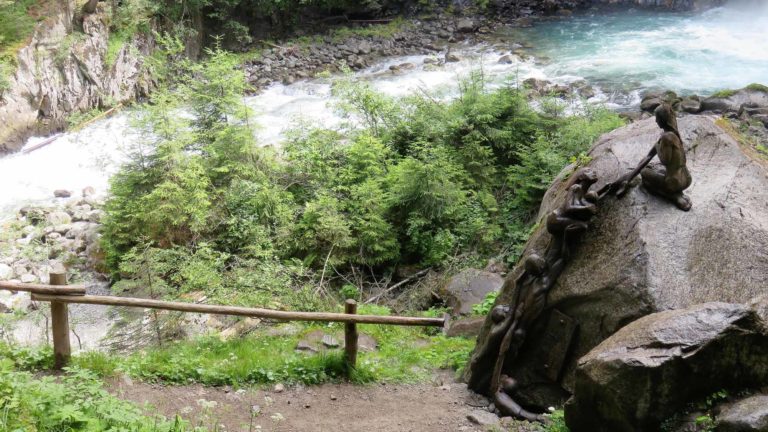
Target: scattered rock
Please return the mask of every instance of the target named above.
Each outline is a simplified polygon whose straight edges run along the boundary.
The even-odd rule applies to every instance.
[[[584,86],[586,87],[579,88],[578,91],[579,96],[583,98],[588,99],[592,98],[596,96],[596,92],[592,86]]]
[[[281,393],[285,391],[285,387],[284,384],[280,383],[279,383],[274,386],[273,391],[276,393]]]
[[[717,432],[768,432],[768,395],[754,395],[731,404],[724,408],[717,417]]]
[[[378,344],[376,340],[371,336],[365,333],[358,333],[358,349],[361,351],[367,351],[371,352],[378,349]]]
[[[640,107],[641,111],[652,112],[659,106],[662,102],[661,96],[657,94],[650,94],[643,97],[641,101]]]
[[[495,259],[490,259],[488,263],[484,269],[484,271],[488,272],[495,273],[502,275],[506,274],[509,270],[507,264],[502,261]]]
[[[477,409],[472,411],[467,415],[467,419],[473,423],[483,426],[494,426],[499,424],[499,417],[495,414],[491,413],[486,410]]]
[[[300,340],[297,344],[294,350],[306,352],[310,352],[314,353],[319,351],[318,350],[314,345],[309,343],[309,342],[302,340]]]
[[[749,301],[748,306],[753,310],[766,322],[768,322],[768,294],[764,294],[753,299]]]
[[[503,64],[510,64],[514,63],[514,59],[513,56],[509,55],[505,55],[501,57],[500,57],[498,61],[498,63]]]
[[[339,343],[333,336],[325,334],[322,338],[321,341],[324,346],[328,348],[337,348],[341,345]]]
[[[13,270],[9,265],[5,264],[0,264],[0,280],[4,281],[13,278]]]
[[[697,96],[690,96],[683,99],[680,104],[680,108],[684,111],[690,113],[697,113],[701,111],[701,102]]]
[[[82,196],[84,197],[88,197],[94,195],[96,193],[94,188],[90,186],[86,187],[82,190]]]
[[[67,198],[71,197],[72,193],[73,192],[66,190],[60,189],[54,191],[54,197],[59,198]]]
[[[46,219],[48,224],[56,226],[70,224],[72,220],[71,216],[65,211],[58,210],[52,212],[48,214]]]
[[[445,287],[441,290],[446,298],[448,304],[453,310],[453,314],[457,315],[461,314],[465,315],[471,313],[472,306],[482,302],[488,293],[498,291],[504,283],[504,279],[497,274],[475,269],[466,269],[451,278]]]
[[[223,340],[227,340],[231,339],[235,337],[241,337],[255,330],[260,326],[261,320],[257,318],[252,318],[248,317],[239,321],[234,325],[221,332],[220,337]]]
[[[461,61],[460,57],[455,54],[454,54],[449,51],[445,55],[445,61],[446,63],[457,62]]]
[[[463,337],[472,338],[477,336],[482,328],[485,320],[485,316],[473,317],[463,318],[452,322],[447,332],[447,336],[452,337]]]
[[[662,422],[683,410],[691,401],[702,400],[719,389],[737,389],[768,385],[768,368],[764,365],[768,354],[768,333],[763,321],[756,312],[743,305],[720,303],[705,303],[687,308],[651,314],[627,325],[596,347],[579,361],[573,395],[566,405],[566,420],[571,432],[636,432],[659,430]],[[764,404],[761,411],[768,413]]]
[[[476,27],[474,21],[468,18],[464,18],[459,20],[456,26],[458,32],[463,33],[469,33],[474,31]]]
[[[34,283],[38,281],[38,280],[37,276],[30,274],[23,274],[25,275],[21,275],[20,279],[22,283]]]
[[[707,98],[701,101],[701,111],[730,112],[738,112],[743,105],[755,107],[764,107],[768,106],[768,92],[762,89],[749,87],[735,91],[724,91]]]

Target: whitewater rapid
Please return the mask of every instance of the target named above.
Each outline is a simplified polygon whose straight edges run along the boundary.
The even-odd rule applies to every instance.
[[[528,78],[546,79],[556,83],[569,83],[584,79],[597,88],[597,95],[588,102],[605,104],[613,109],[629,109],[639,104],[640,94],[647,89],[671,89],[683,93],[707,94],[723,88],[739,88],[753,82],[768,83],[768,1],[753,7],[749,11],[732,7],[715,9],[701,14],[626,12],[619,14],[577,16],[566,20],[541,23],[531,29],[502,31],[493,45],[465,45],[452,48],[462,61],[438,67],[423,64],[426,56],[409,56],[385,59],[371,68],[355,73],[354,79],[367,81],[377,90],[390,96],[403,96],[416,91],[425,91],[444,97],[455,96],[458,82],[474,71],[481,71],[493,86],[518,84]],[[66,189],[77,193],[89,185],[99,193],[106,193],[110,177],[117,171],[139,138],[130,124],[131,111],[125,111],[110,118],[96,122],[79,131],[66,133],[51,144],[27,154],[22,152],[0,159],[0,219],[11,217],[18,208],[29,203],[54,203],[53,190]],[[331,87],[332,78],[317,78],[286,85],[275,84],[257,95],[245,99],[256,114],[258,145],[279,145],[285,131],[298,124],[338,127],[343,121],[335,110]],[[512,64],[500,64],[499,58],[513,50],[519,42],[531,43],[535,60],[514,58]],[[409,63],[413,66],[393,75],[389,66]],[[25,148],[29,149],[45,138],[30,138]]]

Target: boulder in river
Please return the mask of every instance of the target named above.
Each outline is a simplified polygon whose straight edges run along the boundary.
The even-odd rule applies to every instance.
[[[743,147],[718,125],[719,117],[710,115],[689,115],[679,117],[678,121],[694,183],[685,191],[694,203],[690,212],[683,212],[667,201],[651,194],[643,186],[633,186],[622,199],[610,197],[601,201],[598,214],[549,294],[548,307],[531,328],[515,362],[505,366],[504,372],[518,380],[517,400],[528,407],[542,409],[563,403],[574,389],[576,361],[628,323],[651,313],[715,301],[743,303],[765,292],[768,278],[768,162]],[[653,118],[631,124],[603,136],[587,154],[592,158],[588,165],[598,176],[594,191],[631,170],[652,148],[661,132]],[[483,355],[491,322],[488,316],[465,377],[473,390],[487,394],[490,371],[497,354]],[[566,194],[567,176],[573,171],[569,167],[557,178],[544,197],[538,216],[540,221],[561,204]],[[551,238],[544,225],[540,223],[525,248],[523,257],[535,252],[542,256]],[[513,297],[515,280],[523,270],[519,265],[507,275],[507,282],[498,297],[497,304],[508,304]]]
[[[573,396],[566,405],[566,421],[571,432],[642,432],[659,430],[664,421],[683,411],[690,403],[703,400],[713,393],[725,389],[740,389],[768,385],[768,332],[766,324],[749,306],[723,303],[706,303],[687,308],[651,314],[627,325],[579,360]]]
[[[477,27],[475,23],[472,19],[467,18],[463,18],[458,21],[456,27],[458,32],[465,33],[469,33],[474,31]]]
[[[734,91],[727,90],[719,92],[701,101],[701,111],[713,111],[722,113],[727,112],[738,112],[743,106],[754,107],[768,107],[768,87],[756,84],[753,84],[742,89]]]

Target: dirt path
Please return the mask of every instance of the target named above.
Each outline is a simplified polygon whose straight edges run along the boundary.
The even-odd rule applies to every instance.
[[[470,421],[467,416],[475,410],[484,410],[488,401],[468,391],[465,384],[455,382],[450,373],[440,372],[431,383],[414,385],[394,385],[374,384],[365,386],[346,384],[329,384],[307,387],[287,387],[282,391],[251,389],[210,388],[197,385],[187,386],[165,386],[135,382],[124,379],[114,382],[110,389],[113,393],[142,405],[147,404],[147,411],[171,417],[177,413],[195,425],[205,426],[212,430],[212,425],[219,424],[219,431],[330,432],[376,431],[385,432],[439,432],[450,431],[473,432],[486,431],[490,428]],[[255,406],[260,413],[251,420],[251,413]]]

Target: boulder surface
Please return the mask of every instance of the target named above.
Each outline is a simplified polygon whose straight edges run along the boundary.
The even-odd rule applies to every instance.
[[[724,408],[718,417],[717,432],[768,432],[768,395],[754,395],[736,402]]]
[[[714,302],[677,310],[655,313],[631,323],[603,342],[579,360],[573,396],[566,405],[566,422],[572,432],[642,432],[658,430],[663,422],[683,410],[692,402],[702,400],[714,392],[724,389],[740,390],[746,387],[758,387],[768,384],[768,332],[765,322],[748,306]]]

